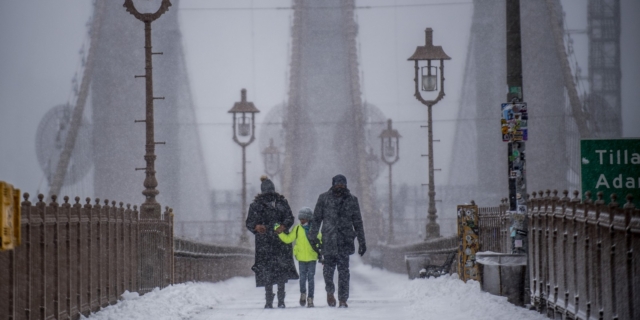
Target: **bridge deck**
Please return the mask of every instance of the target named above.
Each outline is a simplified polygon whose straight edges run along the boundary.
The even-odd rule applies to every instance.
[[[151,292],[141,297],[130,297],[89,317],[90,320],[111,319],[188,319],[192,320],[235,319],[406,319],[544,319],[542,315],[510,304],[503,298],[481,292],[478,283],[464,283],[452,277],[446,276],[435,279],[408,280],[406,275],[375,269],[361,263],[358,257],[352,257],[351,266],[351,295],[348,309],[329,308],[326,303],[326,297],[321,272],[322,268],[319,264],[316,271],[316,307],[312,309],[300,307],[298,303],[299,293],[298,281],[290,281],[286,286],[286,309],[264,310],[264,288],[255,288],[254,277],[234,278],[223,282],[213,283],[192,283],[176,285],[159,291]]]

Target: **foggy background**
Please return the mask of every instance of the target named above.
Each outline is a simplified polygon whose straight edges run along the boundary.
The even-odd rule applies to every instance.
[[[259,188],[259,177],[264,171],[260,150],[260,124],[271,109],[287,100],[292,18],[291,0],[232,1],[212,0],[182,0],[169,9],[177,12],[195,117],[194,125],[199,133],[206,170],[195,174],[206,175],[209,190],[235,190],[240,193],[241,149],[231,139],[231,116],[227,112],[240,97],[240,89],[246,87],[249,99],[261,111],[257,116],[258,141],[247,148],[248,170],[249,200]],[[360,27],[357,39],[361,78],[362,99],[378,107],[401,134],[399,163],[394,166],[394,185],[398,187],[403,184],[420,189],[426,194],[426,187],[419,187],[428,181],[426,152],[427,146],[426,117],[426,107],[414,99],[413,64],[406,60],[424,40],[424,28],[434,28],[434,45],[441,45],[452,60],[445,62],[446,97],[433,108],[434,138],[442,141],[434,144],[435,167],[443,170],[435,173],[435,186],[446,184],[451,168],[456,127],[473,11],[473,1],[381,1],[365,0],[356,2],[356,21]],[[92,13],[93,3],[85,0],[35,1],[5,1],[0,2],[0,160],[0,179],[32,194],[48,192],[48,185],[36,158],[36,131],[43,116],[54,106],[70,101],[72,94],[72,80],[80,65],[81,57],[78,52],[83,45],[88,49],[86,24]],[[622,121],[624,137],[640,137],[640,89],[640,67],[637,60],[640,55],[640,1],[621,0]],[[586,29],[586,1],[564,1],[566,24],[571,29]],[[588,36],[573,35],[576,57],[585,74],[588,67]],[[80,182],[62,190],[70,196],[95,197],[90,174]],[[376,180],[378,192],[386,192],[386,168]],[[123,167],[137,180],[141,193],[144,173]],[[143,34],[143,24],[131,16],[132,33]],[[144,165],[142,143],[137,154],[140,168]],[[159,179],[158,189],[162,194],[164,185],[172,182]],[[142,99],[134,103],[142,114],[144,103]],[[88,104],[84,116],[91,120],[92,109]],[[330,187],[331,175],[318,182]],[[163,156],[163,145],[155,148],[159,159]],[[496,20],[504,18],[504,12],[496,12]],[[155,42],[153,51],[164,51]],[[131,77],[145,70],[131,70]],[[155,96],[166,95],[156,87]],[[173,169],[155,166],[159,172]],[[162,56],[154,56],[154,63],[163,60]],[[155,103],[156,111],[163,106],[161,101]],[[142,194],[138,193],[139,204],[144,200]],[[275,179],[276,189],[280,189],[280,181]],[[496,113],[500,101],[495,101]]]

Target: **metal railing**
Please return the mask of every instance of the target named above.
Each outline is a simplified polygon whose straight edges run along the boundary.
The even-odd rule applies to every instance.
[[[551,318],[610,319],[638,319],[640,315],[640,246],[640,210],[634,208],[631,197],[627,196],[627,202],[621,209],[614,194],[609,204],[605,204],[600,192],[597,200],[593,203],[589,200],[581,202],[576,191],[573,199],[569,199],[565,190],[563,198],[558,198],[555,191],[552,197],[548,189],[545,195],[533,193],[530,202],[529,246],[530,284],[532,301],[539,311]],[[586,194],[586,199],[591,199],[590,194]]]
[[[237,276],[250,276],[254,257],[252,249],[239,247],[210,245],[174,238],[173,211],[168,206],[160,219],[140,220],[138,207],[106,200],[95,199],[93,205],[88,197],[83,205],[77,196],[74,203],[69,203],[69,198],[64,196],[64,203],[58,203],[55,195],[50,203],[44,203],[44,195],[39,195],[36,204],[29,201],[29,194],[25,193],[22,205],[21,230],[22,244],[13,250],[0,253],[0,319],[78,319],[109,305],[115,304],[125,291],[144,293],[176,283],[188,281],[217,281]]]
[[[102,206],[98,198],[93,205],[88,197],[84,205],[80,203],[80,198],[76,196],[74,204],[68,203],[69,198],[64,196],[64,203],[58,204],[56,196],[52,196],[52,202],[46,205],[43,194],[38,196],[39,201],[34,204],[28,201],[29,195],[25,193],[22,205],[22,245],[11,251],[0,253],[0,315],[15,319],[77,319],[81,313],[86,315],[114,303],[125,290],[138,291],[138,216],[137,207],[126,206],[105,200]]]
[[[478,210],[478,227],[479,231],[478,233],[480,246],[479,251],[490,251],[503,253],[510,252],[510,239],[508,231],[508,222],[509,218],[507,214],[507,206],[506,199],[503,199],[498,207],[479,207]]]
[[[529,283],[531,300],[536,309],[550,318],[573,319],[637,319],[640,315],[640,234],[640,210],[634,208],[633,199],[628,195],[626,204],[621,207],[615,194],[607,205],[600,192],[596,202],[580,201],[578,191],[574,191],[573,198],[569,198],[567,190],[563,192],[564,196],[560,198],[557,191],[532,192],[528,202],[528,235]],[[499,207],[480,208],[479,225],[480,246],[482,251],[510,252],[511,239],[508,230],[508,216],[504,199]],[[584,199],[591,199],[591,193],[587,192]]]
[[[248,248],[244,248],[204,244],[181,239],[174,239],[174,260],[173,271],[175,283],[179,283],[191,281],[205,281],[214,282],[230,278],[234,276],[249,276],[254,274],[251,268],[254,262],[254,254],[252,250]]]

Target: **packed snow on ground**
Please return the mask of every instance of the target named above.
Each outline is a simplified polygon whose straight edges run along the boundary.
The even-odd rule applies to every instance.
[[[218,319],[320,319],[324,320],[335,319],[508,319],[526,320],[531,319],[545,319],[542,315],[510,304],[505,297],[496,296],[481,291],[478,283],[473,281],[465,283],[457,279],[457,275],[445,276],[435,279],[424,279],[408,280],[406,275],[393,273],[362,264],[358,258],[351,258],[351,291],[348,309],[332,308],[327,306],[321,265],[317,266],[315,279],[316,287],[315,308],[300,307],[299,302],[299,281],[289,281],[286,286],[286,309],[264,309],[264,288],[256,288],[254,277],[234,278],[219,283],[194,283],[178,284],[140,296],[136,293],[125,293],[117,304],[106,308],[88,318],[92,320],[139,319],[187,319],[191,320]]]

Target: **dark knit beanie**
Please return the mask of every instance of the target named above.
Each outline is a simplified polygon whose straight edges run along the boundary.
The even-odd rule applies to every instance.
[[[271,193],[275,192],[275,187],[273,183],[268,177],[263,175],[260,179],[262,181],[261,186],[261,192],[264,193]]]
[[[339,175],[334,176],[332,180],[332,186],[334,186],[338,184],[343,184],[341,185],[347,186],[347,180],[345,176],[341,174],[337,174]]]

